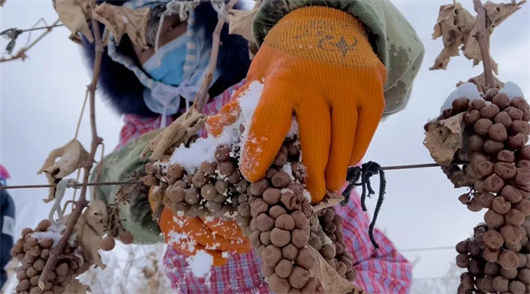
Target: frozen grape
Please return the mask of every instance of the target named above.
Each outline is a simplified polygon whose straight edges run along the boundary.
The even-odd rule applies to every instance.
[[[511,281],[509,285],[509,291],[513,294],[525,294],[526,292],[526,287],[522,282],[515,280],[513,281]]]
[[[506,112],[500,112],[495,116],[494,121],[496,123],[501,123],[505,128],[509,128],[512,124],[512,120],[513,121],[509,114]]]
[[[511,203],[506,201],[504,197],[500,196],[498,196],[493,200],[492,205],[493,210],[499,214],[505,214],[509,212],[511,208]],[[488,222],[488,220],[485,221]]]
[[[524,146],[529,138],[524,135],[525,134],[519,133],[513,136],[509,136],[508,141],[508,146],[509,146],[511,150],[516,150]]]
[[[283,171],[278,171],[271,179],[271,181],[274,187],[279,188],[284,188],[288,186],[291,182],[291,178],[290,177],[287,173]]]
[[[480,111],[483,118],[493,119],[499,112],[500,110],[498,106],[494,104],[489,104],[482,108]]]
[[[469,99],[465,97],[460,97],[454,100],[453,99],[452,106],[453,110],[457,112],[457,113],[465,111],[468,109],[469,101]]]
[[[464,116],[464,120],[466,124],[470,125],[474,125],[481,117],[480,111],[478,110],[473,109],[465,114]]]
[[[265,248],[261,253],[261,258],[263,263],[268,266],[273,267],[275,267],[282,258],[282,254],[279,248],[273,245],[269,245],[265,247]]]
[[[510,98],[504,93],[500,93],[494,97],[492,101],[495,105],[496,105],[501,109],[503,109],[509,106],[510,104]]]
[[[524,98],[520,97],[516,97],[510,101],[509,105],[515,107],[519,109],[524,110],[527,105],[528,105]]]
[[[279,189],[270,187],[263,192],[263,200],[269,204],[272,205],[274,205],[278,203],[280,199],[281,194]]]
[[[291,242],[291,234],[289,231],[283,230],[277,228],[273,228],[271,232],[270,237],[272,244],[278,247],[282,247],[286,245],[290,242]],[[294,240],[294,231],[293,233],[293,244],[298,247],[295,243]]]
[[[489,139],[485,141],[484,146],[484,150],[489,153],[492,154],[496,154],[502,150],[504,149],[504,144],[505,143],[496,141]]]
[[[312,269],[315,265],[315,259],[308,248],[304,248],[300,249],[299,253],[295,261],[300,266],[308,270]]]
[[[108,235],[104,237],[103,237],[100,242],[100,248],[105,251],[111,251],[115,246],[115,240],[112,236]]]
[[[474,129],[477,134],[481,136],[489,135],[488,134],[489,129],[493,124],[493,123],[490,119],[484,118],[480,118],[474,125]]]
[[[256,227],[259,231],[263,232],[265,231],[269,231],[273,229],[275,221],[265,213],[260,213],[256,219]]]
[[[331,258],[335,257],[336,251],[333,245],[327,244],[325,245],[324,245],[320,251],[324,258]]]
[[[296,266],[289,277],[289,282],[291,286],[297,289],[301,289],[306,285],[308,281],[310,276],[308,271],[300,267]]]
[[[520,211],[516,209],[511,209],[505,216],[505,221],[508,225],[509,224],[516,226],[519,226],[523,224],[525,218],[523,213]]]
[[[274,273],[269,277],[268,284],[271,290],[277,293],[286,293],[288,292],[290,288],[290,284],[288,280],[280,277],[276,274]]]
[[[281,206],[280,205],[276,205],[272,207],[271,207],[269,211],[269,216],[275,219],[282,215],[287,213],[285,209]]]
[[[286,259],[282,259],[275,268],[275,272],[279,277],[284,278],[288,278],[293,270],[293,263],[290,261]]]
[[[489,248],[496,249],[500,248],[503,245],[504,241],[503,236],[498,232],[494,230],[490,230],[485,234],[484,239],[484,241]]]
[[[519,264],[519,260],[517,255],[515,252],[508,250],[501,252],[499,256],[499,261],[498,261],[502,268],[508,270],[517,268]]]
[[[513,151],[507,150],[501,150],[497,155],[497,159],[498,161],[507,162],[509,163],[514,162],[515,158]]]
[[[472,134],[468,139],[468,146],[470,150],[475,151],[482,151],[484,146],[484,141],[481,136],[480,136],[476,134]]]
[[[295,225],[294,219],[289,215],[287,214],[286,214],[279,216],[275,221],[275,227],[283,230],[287,230],[289,231],[293,229],[294,229]]]
[[[508,134],[505,126],[501,123],[495,123],[489,128],[488,133],[490,138],[498,142],[502,142],[508,138]]]

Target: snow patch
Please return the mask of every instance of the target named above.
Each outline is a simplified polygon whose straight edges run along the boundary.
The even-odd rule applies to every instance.
[[[199,250],[195,255],[190,257],[186,259],[189,269],[194,276],[198,278],[208,278],[211,274],[211,269],[213,265],[213,257],[209,254],[202,250]]]
[[[282,167],[282,170],[287,173],[293,182],[295,182],[295,178],[292,172],[292,167],[290,162],[285,163]]]
[[[510,100],[516,97],[524,97],[524,95],[522,89],[516,84],[512,82],[508,81],[504,86],[499,92],[500,93],[505,93],[510,99]]]
[[[305,199],[307,199],[311,204],[312,198],[310,192],[308,190],[304,189],[303,191],[303,195]]]
[[[442,105],[440,109],[440,115],[443,111],[444,110],[452,107],[452,102],[458,98],[462,97],[466,97],[471,100],[473,100],[481,98],[480,93],[478,90],[476,85],[472,83],[468,82],[462,84],[447,97],[445,101]]]
[[[187,235],[182,233],[178,233],[174,231],[170,231],[169,234],[169,239],[167,243],[170,245],[175,245],[180,242],[180,247],[182,250],[186,250],[192,253],[195,249],[196,241],[192,239]]]
[[[258,81],[253,81],[246,90],[238,99],[240,108],[239,113],[239,119],[234,123],[225,127],[220,135],[216,137],[212,136],[205,138],[200,138],[192,144],[190,149],[183,145],[179,146],[173,153],[170,161],[172,164],[176,163],[182,166],[189,173],[194,173],[202,162],[211,162],[215,160],[215,152],[218,145],[231,145],[239,141],[240,137],[239,125],[242,123],[245,127],[244,133],[248,133],[253,113],[258,104],[264,85]]]
[[[289,131],[286,137],[289,138],[293,138],[299,134],[299,126],[295,117],[293,117],[292,123]]]
[[[53,243],[52,248],[56,247],[62,236],[62,233],[66,227],[64,225],[60,224],[52,224],[48,229],[47,231],[43,232],[36,232],[32,233],[32,237],[38,240],[39,241],[43,239],[47,239],[48,238],[53,240]]]

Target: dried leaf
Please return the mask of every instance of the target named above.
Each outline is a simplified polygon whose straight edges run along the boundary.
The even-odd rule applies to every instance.
[[[441,6],[436,25],[434,27],[433,40],[442,37],[444,48],[435,60],[435,64],[430,68],[431,70],[442,69],[446,69],[450,57],[459,55],[459,47],[467,43],[469,37],[469,33],[473,27],[475,21],[475,17],[469,13],[466,9],[462,7],[460,3],[456,3],[454,4]]]
[[[424,144],[429,151],[435,162],[442,166],[446,166],[452,163],[455,157],[457,150],[463,147],[463,136],[465,124],[463,119],[464,112],[446,119],[442,120],[435,124],[431,124],[426,135],[424,142]]]
[[[490,37],[496,27],[520,8],[520,6],[526,2],[525,0],[519,2],[513,1],[510,3],[494,3],[488,0],[484,5],[487,17],[486,25],[486,29],[488,33],[488,38]],[[474,37],[479,31],[479,25],[476,21],[470,34],[471,38],[464,48],[464,54],[468,59],[473,60],[473,65],[476,66],[483,60],[481,54],[477,39]],[[497,75],[498,73],[498,65],[490,55],[492,68]]]
[[[469,79],[468,82],[470,82],[476,85],[478,90],[478,91],[483,93],[488,89],[487,84],[484,77],[484,73],[480,75],[476,76]],[[493,76],[495,84],[495,87],[500,89],[500,88],[504,87],[504,83],[497,78],[498,77]],[[456,86],[458,87],[467,82],[460,81]]]
[[[108,215],[106,206],[104,202],[94,198],[90,203],[89,207],[79,218],[75,226],[75,231],[78,238],[80,238],[80,244],[83,249],[83,257],[88,264],[93,263],[105,270],[106,266],[102,261],[98,252],[100,242],[107,229],[108,219]]]
[[[63,178],[69,175],[79,168],[81,168],[88,158],[88,153],[78,140],[74,139],[64,145],[50,152],[42,167],[38,172],[38,174],[45,173],[49,183],[51,184],[55,184]],[[55,198],[55,187],[50,188],[50,193],[47,200],[44,200],[47,202]],[[56,161],[59,156],[60,160]]]
[[[88,0],[54,0],[54,6],[57,12],[62,23],[74,34],[80,32],[84,34],[87,39],[92,43],[94,41],[93,36],[89,28],[88,23],[89,18],[88,15],[89,7]]]
[[[228,14],[229,30],[229,34],[237,34],[242,36],[250,42],[255,43],[256,41],[253,35],[252,30],[252,26],[254,18],[260,6],[261,6],[262,0],[257,0],[252,10],[239,10],[231,9]]]
[[[344,200],[344,196],[338,194],[332,193],[328,191],[327,194],[322,201],[317,204],[313,206],[312,205],[313,212],[316,212],[326,208],[331,207],[338,204]]]
[[[75,278],[74,278],[71,283],[68,284],[65,288],[64,293],[75,294],[85,294],[92,291],[90,287],[90,286],[84,284],[80,282]]]
[[[146,33],[150,10],[149,8],[135,9],[103,3],[96,8],[93,12],[92,15],[94,19],[104,24],[109,31],[114,35],[116,43],[118,45],[123,34],[127,34],[130,39],[134,44],[143,48],[147,48]]]
[[[334,268],[330,266],[319,252],[309,245],[307,248],[309,249],[316,260],[315,265],[310,271],[310,276],[318,278],[322,281],[324,288],[324,293],[331,294],[342,294],[346,293],[359,294],[365,294],[367,293],[358,288],[352,283],[345,279],[340,276]]]
[[[82,41],[81,37],[77,34],[72,33],[69,37],[70,40],[79,45],[82,45]]]
[[[162,157],[172,146],[179,145],[186,141],[197,133],[197,131],[204,127],[206,121],[206,117],[195,109],[195,107],[191,107],[190,109],[176,119],[173,123],[158,134],[144,149],[141,155],[141,159],[145,159],[148,153],[152,152],[149,160],[160,160]]]

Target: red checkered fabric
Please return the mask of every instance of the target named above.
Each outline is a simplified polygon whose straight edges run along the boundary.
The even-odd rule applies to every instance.
[[[377,251],[371,243],[368,233],[370,220],[368,214],[362,211],[359,196],[353,191],[348,205],[344,207],[337,206],[337,212],[343,216],[344,238],[346,250],[352,254],[358,277],[355,284],[370,293],[399,294],[409,292],[412,279],[412,265],[396,249],[390,240],[379,230],[374,230],[374,237],[380,247]],[[164,259],[165,270],[176,293],[242,294],[251,293],[271,293],[260,272],[260,260],[256,253],[241,254],[231,254],[227,264],[221,267],[214,267],[206,278],[197,278],[189,271],[185,257],[180,254],[172,247],[168,247]],[[120,147],[124,145],[132,139],[137,137],[160,126],[160,118],[148,119],[130,115],[125,115],[125,125],[122,129]],[[209,114],[216,113],[223,105],[229,101],[233,92],[243,85],[244,81],[232,87],[216,98],[205,107],[205,112]]]

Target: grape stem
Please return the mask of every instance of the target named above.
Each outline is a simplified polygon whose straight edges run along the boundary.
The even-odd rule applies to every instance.
[[[495,83],[492,68],[490,55],[489,48],[489,35],[487,31],[487,15],[486,10],[481,1],[482,0],[473,0],[474,8],[477,13],[478,32],[474,36],[477,40],[480,49],[484,71],[484,76],[486,84],[487,89],[495,88]]]
[[[89,100],[91,132],[92,136],[91,149],[87,160],[84,165],[84,175],[79,198],[72,213],[67,222],[67,225],[57,246],[50,251],[50,255],[44,267],[38,282],[39,288],[44,289],[45,284],[48,280],[49,274],[55,267],[59,257],[64,250],[74,230],[74,228],[85,207],[90,203],[86,200],[87,184],[89,180],[90,172],[93,165],[96,152],[99,145],[103,142],[102,138],[98,136],[96,127],[95,106],[95,93],[99,76],[103,51],[103,46],[99,29],[99,25],[96,20],[91,17],[91,11],[95,9],[96,5],[96,0],[91,0],[89,3],[90,7],[89,14],[95,38],[95,57],[92,80],[88,88],[90,100]]]

